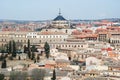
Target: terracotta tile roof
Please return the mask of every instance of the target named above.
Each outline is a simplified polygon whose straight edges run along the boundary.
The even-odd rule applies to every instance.
[[[112,48],[102,48],[102,50],[111,51],[112,51]]]
[[[87,34],[75,35],[73,36],[78,39],[81,38],[97,38],[99,36],[96,34],[89,34],[85,33]]]
[[[2,31],[16,31],[16,28],[2,28]]]
[[[83,30],[82,31],[82,32],[89,33],[93,33],[93,31],[89,29],[85,29]]]
[[[72,33],[72,35],[78,35],[82,34],[82,32],[78,30],[74,30]]]
[[[29,28],[21,28],[23,27],[16,29],[18,28],[2,28],[2,31],[18,31],[16,30],[21,31],[33,31]]]
[[[117,26],[108,26],[106,29],[109,31],[120,31],[120,27],[119,26],[115,27]]]
[[[109,58],[110,57],[117,57],[119,55],[115,53],[116,52],[110,51],[108,53]]]

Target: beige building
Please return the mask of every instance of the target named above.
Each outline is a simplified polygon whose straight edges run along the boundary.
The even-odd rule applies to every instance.
[[[13,41],[17,42],[18,45],[16,45],[20,48],[21,48],[25,45],[27,45],[28,38],[30,41],[31,45],[36,45],[42,47],[44,47],[44,43],[47,42],[48,42],[51,48],[59,48],[64,49],[62,48],[68,49],[77,48],[75,49],[83,48],[87,48],[88,46],[89,45],[85,42],[77,42],[67,41],[67,40],[69,36],[69,35],[70,34],[59,31],[50,31],[46,30],[48,31],[34,32],[0,32],[0,45],[3,46],[9,42],[11,40],[15,40]]]
[[[69,21],[64,18],[61,14],[61,12],[59,12],[59,14],[52,22],[51,27],[59,29],[65,28],[63,29],[70,28],[70,24]]]

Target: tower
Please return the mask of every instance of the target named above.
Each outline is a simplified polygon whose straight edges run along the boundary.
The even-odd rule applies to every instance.
[[[57,17],[53,19],[52,24],[53,29],[54,28],[61,29],[65,29],[69,28],[69,24],[68,20],[65,19],[61,14],[61,9],[59,9],[59,13]]]

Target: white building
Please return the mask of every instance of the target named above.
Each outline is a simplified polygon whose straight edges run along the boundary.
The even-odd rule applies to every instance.
[[[96,58],[97,57],[89,57],[87,58],[86,59],[86,66],[95,65],[100,65],[101,64],[101,60]]]

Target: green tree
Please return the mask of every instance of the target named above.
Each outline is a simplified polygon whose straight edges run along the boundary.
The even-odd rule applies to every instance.
[[[9,41],[8,46],[8,52],[9,54],[12,53],[12,41]]]
[[[13,43],[12,46],[13,50],[12,48],[13,52],[12,50],[12,56],[15,57],[16,57],[16,44],[14,40],[11,42]]]
[[[32,51],[31,60],[34,60],[35,56],[35,53],[33,52]]]
[[[1,51],[1,53],[5,53],[5,46],[2,46]]]
[[[2,46],[1,49],[1,53],[8,53],[8,44],[6,44]]]
[[[3,60],[2,63],[1,68],[6,68],[7,67],[6,60]]]
[[[31,48],[32,55],[31,56],[31,60],[34,60],[35,56],[35,53],[33,52],[36,52],[36,47],[33,45]]]
[[[24,53],[28,52],[27,51],[27,48],[25,44],[24,46]]]
[[[6,53],[7,51],[7,44],[4,45],[0,47],[0,52],[2,53]]]
[[[5,50],[7,54],[9,50],[9,45],[7,44],[5,44]]]
[[[45,43],[44,47],[45,53],[47,58],[49,58],[50,48],[49,44],[46,42]]]
[[[4,80],[4,76],[5,78],[4,74],[0,74],[0,80]]]
[[[16,43],[13,39],[11,42],[10,40],[7,46],[7,49],[6,49],[9,54],[12,54],[12,57],[16,57],[16,49],[17,51],[16,47]]]
[[[30,44],[30,40],[28,38],[28,45],[27,43],[28,52],[28,56],[30,60],[31,57],[31,53]]]
[[[4,54],[1,54],[0,59],[0,61],[3,61],[4,59]]]
[[[52,80],[56,80],[56,73],[54,68],[53,73],[53,75]]]
[[[31,50],[33,52],[37,52],[37,47],[36,49],[35,45],[32,45]]]

